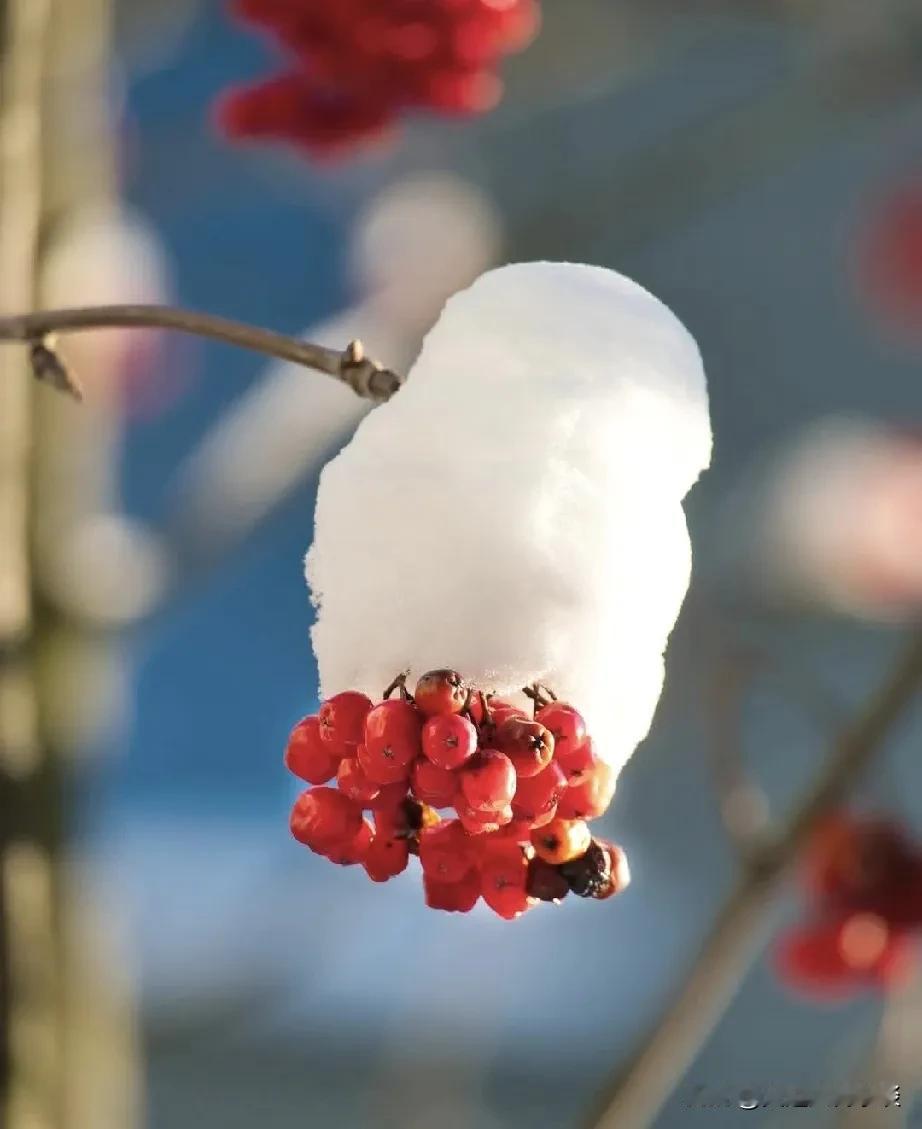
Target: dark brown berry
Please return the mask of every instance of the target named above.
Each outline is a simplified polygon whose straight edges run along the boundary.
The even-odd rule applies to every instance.
[[[544,901],[558,903],[568,894],[569,888],[567,880],[558,868],[536,857],[529,860],[526,884],[526,891],[528,895]]]
[[[559,868],[573,892],[580,896],[604,899],[621,892],[629,883],[630,877],[626,858],[622,849],[615,844],[600,840],[593,839],[587,851],[580,857],[563,864]]]

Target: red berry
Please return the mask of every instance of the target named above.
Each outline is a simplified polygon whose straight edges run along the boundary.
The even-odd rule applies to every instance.
[[[390,784],[381,786],[379,791],[371,805],[373,811],[383,811],[397,808],[407,797],[410,781],[406,778]]]
[[[331,861],[340,865],[353,865],[364,861],[373,837],[373,828],[367,820],[363,820],[360,829],[352,839],[338,844],[324,852],[325,856]]]
[[[513,818],[491,834],[489,838],[493,840],[503,840],[515,842],[530,848],[530,838],[533,825],[528,821],[515,818],[513,812]]]
[[[895,923],[911,924],[919,910],[918,898],[912,895],[918,889],[920,864],[915,852],[902,829],[887,820],[852,817],[846,813],[834,813],[819,824],[806,851],[806,882],[813,894],[831,905],[844,909],[863,909],[877,913]]]
[[[490,723],[497,728],[509,719],[516,719],[525,721],[529,720],[528,715],[524,710],[510,703],[498,700],[491,700],[488,704],[490,715]]]
[[[479,691],[474,691],[469,706],[469,712],[474,723],[478,727],[483,725],[485,721],[485,715],[483,705],[483,698],[487,699],[487,709],[493,722],[497,722],[512,714],[525,718],[527,714],[522,710],[503,699],[487,694],[483,694]]]
[[[507,807],[495,812],[485,812],[476,810],[470,807],[464,798],[460,797],[455,802],[455,808],[460,822],[469,835],[481,835],[496,832],[513,820],[513,814],[511,807]]]
[[[380,756],[373,759],[366,744],[357,746],[356,757],[367,779],[381,788],[402,788],[401,794],[405,795],[409,788],[409,778],[412,765],[388,761]]]
[[[485,70],[458,69],[433,72],[423,78],[419,100],[421,104],[445,113],[462,115],[482,113],[494,108],[502,96],[503,85],[497,75]]]
[[[493,736],[497,730],[504,722],[514,718],[520,721],[528,721],[528,716],[524,710],[505,702],[492,701],[489,703],[490,721],[483,719],[483,711],[477,711],[475,718],[482,717],[477,723],[480,728],[480,744],[485,745],[493,745]]]
[[[218,127],[232,139],[263,138],[286,140],[306,149],[319,158],[334,158],[353,148],[385,137],[394,117],[395,104],[380,91],[370,92],[325,84],[306,72],[298,70],[278,75],[259,83],[229,90],[222,95],[215,109]]]
[[[517,776],[526,778],[535,776],[549,765],[554,755],[554,738],[550,730],[544,727],[540,722],[508,717],[496,728],[493,740],[495,747],[505,753],[511,760]]]
[[[319,711],[320,735],[323,742],[339,755],[343,756],[352,754],[356,746],[362,742],[366,718],[372,707],[372,702],[366,695],[352,691],[346,691],[333,696],[322,704]]]
[[[362,766],[369,778],[378,784],[390,784],[409,776],[411,763],[421,752],[422,717],[411,703],[401,700],[383,701],[367,714],[364,730],[365,753],[361,760]]]
[[[362,861],[368,875],[374,882],[385,882],[404,871],[409,861],[409,844],[406,839],[389,837],[376,832],[369,846]]]
[[[806,995],[830,999],[843,998],[854,992],[855,984],[850,968],[843,960],[837,944],[838,923],[821,922],[795,928],[780,937],[774,948],[773,961],[779,976],[784,983]]]
[[[396,113],[414,105],[454,113],[480,112],[495,103],[501,88],[494,71],[502,55],[522,48],[537,29],[539,11],[535,0],[392,0],[388,5],[375,5],[369,0],[337,0],[336,4],[307,0],[233,0],[237,15],[272,33],[294,60],[292,71],[229,94],[219,107],[219,120],[232,137],[278,137],[304,147],[319,157],[334,157],[382,136]]]
[[[284,758],[285,764],[289,771],[312,784],[324,784],[335,775],[338,763],[338,759],[330,749],[321,742],[319,720],[316,716],[309,716],[301,720],[294,728],[289,736]]]
[[[464,706],[467,699],[467,689],[460,674],[456,671],[447,669],[428,671],[418,680],[413,696],[417,707],[427,716],[458,714]]]
[[[419,839],[419,855],[422,868],[425,874],[438,881],[450,883],[460,881],[470,870],[474,864],[474,860],[469,838],[460,822],[456,820],[449,820],[421,831]]]
[[[517,835],[507,835],[507,825],[498,830],[475,838],[471,838],[472,847],[481,865],[488,859],[496,857],[518,859],[520,855],[525,857],[526,861],[534,856],[534,850],[529,840],[522,841]]]
[[[561,751],[567,752],[582,744],[586,737],[586,727],[584,719],[574,707],[565,702],[555,701],[537,711],[536,720],[550,730],[554,737],[556,753],[559,757]]]
[[[470,759],[477,747],[477,731],[468,719],[456,714],[432,716],[424,725],[422,731],[422,751],[429,761],[443,769],[456,769]]]
[[[547,862],[554,864],[566,863],[584,854],[589,848],[592,838],[587,825],[578,819],[574,821],[557,818],[533,833],[531,838],[536,854]]]
[[[450,883],[437,880],[424,872],[423,877],[426,904],[431,908],[454,912],[469,912],[479,899],[481,890],[481,880],[479,872],[472,868],[460,881]]]
[[[453,803],[458,790],[458,781],[454,774],[447,769],[438,767],[424,758],[419,758],[413,765],[411,780],[413,792],[417,799],[434,807],[440,808],[449,806]]]
[[[615,791],[617,776],[616,771],[604,762],[599,761],[584,782],[567,788],[558,802],[558,815],[570,819],[592,819],[603,815],[608,808]]]
[[[555,802],[542,813],[534,817],[530,822],[530,828],[533,830],[543,827],[558,817],[557,805]]]
[[[297,840],[322,853],[324,849],[338,843],[351,841],[359,831],[362,823],[362,810],[356,803],[333,788],[316,787],[302,792],[297,799],[292,810],[290,820],[291,832]]]
[[[830,999],[841,999],[863,988],[887,988],[904,979],[912,964],[911,938],[905,931],[889,927],[884,919],[872,914],[845,915],[834,915],[794,928],[779,939],[774,951],[774,964],[782,980],[790,986],[809,996]]]
[[[882,988],[888,988],[905,983],[913,962],[912,940],[905,931],[873,913],[857,913],[847,918],[840,927],[837,940],[839,952],[846,964],[855,971],[856,975],[867,977],[872,983]]]
[[[524,779],[518,778],[515,792],[511,804],[515,818],[528,821],[533,824],[537,821],[546,822],[552,818],[559,798],[565,792],[567,784],[565,774],[556,762],[551,762],[545,769],[536,775]]]
[[[341,760],[337,774],[337,784],[340,791],[364,807],[368,807],[378,795],[380,790],[379,785],[369,780],[357,757],[348,757]]]
[[[540,9],[535,0],[515,0],[515,2],[503,5],[499,9],[497,13],[502,36],[504,53],[511,53],[521,50],[528,45],[537,33],[540,26]]]
[[[451,32],[451,48],[455,61],[463,67],[476,67],[492,64],[500,51],[500,41],[497,28],[476,18],[461,21]]]
[[[490,812],[500,811],[510,805],[516,786],[516,774],[511,761],[505,754],[495,749],[484,749],[474,756],[460,772],[462,791],[467,802],[474,810]]]
[[[896,327],[918,334],[922,319],[922,181],[917,176],[898,186],[871,221],[860,243],[859,267],[870,299],[877,312]]]
[[[594,743],[592,737],[587,737],[579,744],[568,746],[566,742],[555,746],[555,760],[565,772],[569,786],[576,786],[587,782],[593,775],[599,762],[594,750]]]
[[[519,917],[535,903],[527,894],[528,862],[524,852],[512,843],[513,851],[494,851],[485,856],[481,865],[481,890],[484,900],[500,916],[509,920]]]

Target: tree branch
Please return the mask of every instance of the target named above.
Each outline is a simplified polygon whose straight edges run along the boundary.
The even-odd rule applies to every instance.
[[[766,652],[737,648],[719,656],[706,689],[710,735],[709,747],[711,766],[725,830],[744,860],[772,838],[773,830],[767,796],[758,781],[747,772],[744,760],[744,731],[743,716],[746,697],[760,676],[794,701],[799,701],[812,720],[823,728],[823,739],[839,731],[845,712],[826,690],[811,679],[808,672],[777,663]]]
[[[699,1048],[715,1027],[752,958],[766,926],[766,912],[799,851],[803,847],[818,819],[844,796],[881,747],[898,720],[922,690],[922,633],[916,635],[884,684],[854,721],[839,735],[829,760],[806,797],[789,819],[783,832],[751,857],[743,875],[720,912],[674,1002],[647,1039],[605,1090],[587,1124],[592,1129],[621,1129],[625,1126],[649,1126],[685,1073]]]
[[[79,385],[57,355],[51,338],[53,334],[112,328],[151,328],[171,330],[213,339],[302,365],[330,375],[346,383],[361,397],[377,402],[386,401],[400,388],[403,378],[366,357],[361,343],[355,340],[342,352],[271,331],[211,315],[181,309],[151,305],[114,305],[45,311],[0,319],[0,341],[17,341],[31,343],[35,377],[79,397]]]

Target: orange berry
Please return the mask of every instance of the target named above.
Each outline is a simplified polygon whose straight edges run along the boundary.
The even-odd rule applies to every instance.
[[[584,854],[591,844],[591,836],[588,826],[581,820],[558,819],[553,820],[545,826],[532,832],[531,840],[536,854],[545,861],[552,864],[559,864],[567,862]]]

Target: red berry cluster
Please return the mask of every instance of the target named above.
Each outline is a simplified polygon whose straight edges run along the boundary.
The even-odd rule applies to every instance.
[[[400,675],[375,705],[365,694],[347,690],[323,702],[317,715],[304,718],[291,732],[284,759],[289,771],[314,786],[300,794],[290,816],[294,838],[338,864],[362,864],[372,881],[383,882],[405,870],[411,853],[420,858],[427,905],[440,910],[468,912],[481,897],[498,915],[512,920],[541,901],[558,902],[569,893],[603,900],[625,888],[630,877],[622,848],[592,836],[585,821],[603,814],[613,795],[616,775],[596,754],[581,714],[537,685],[526,690],[534,703],[534,716],[490,694],[468,688],[455,670],[433,670],[421,676],[411,697]],[[436,809],[453,809],[453,818],[442,817]]]
[[[816,831],[806,853],[804,883],[816,907],[813,919],[792,929],[780,938],[775,953],[776,965],[783,981],[807,995],[839,999],[865,988],[885,989],[901,982],[911,966],[913,934],[922,929],[922,854],[898,827],[888,821],[837,813],[827,818]]]
[[[450,114],[473,114],[492,108],[502,92],[496,69],[501,58],[524,47],[538,29],[538,0],[252,0],[233,0],[234,11],[244,20],[272,33],[291,54],[292,68],[268,80],[228,92],[219,108],[219,120],[226,133],[233,138],[262,138],[290,141],[321,157],[334,157],[384,135],[403,111],[421,109]]]

